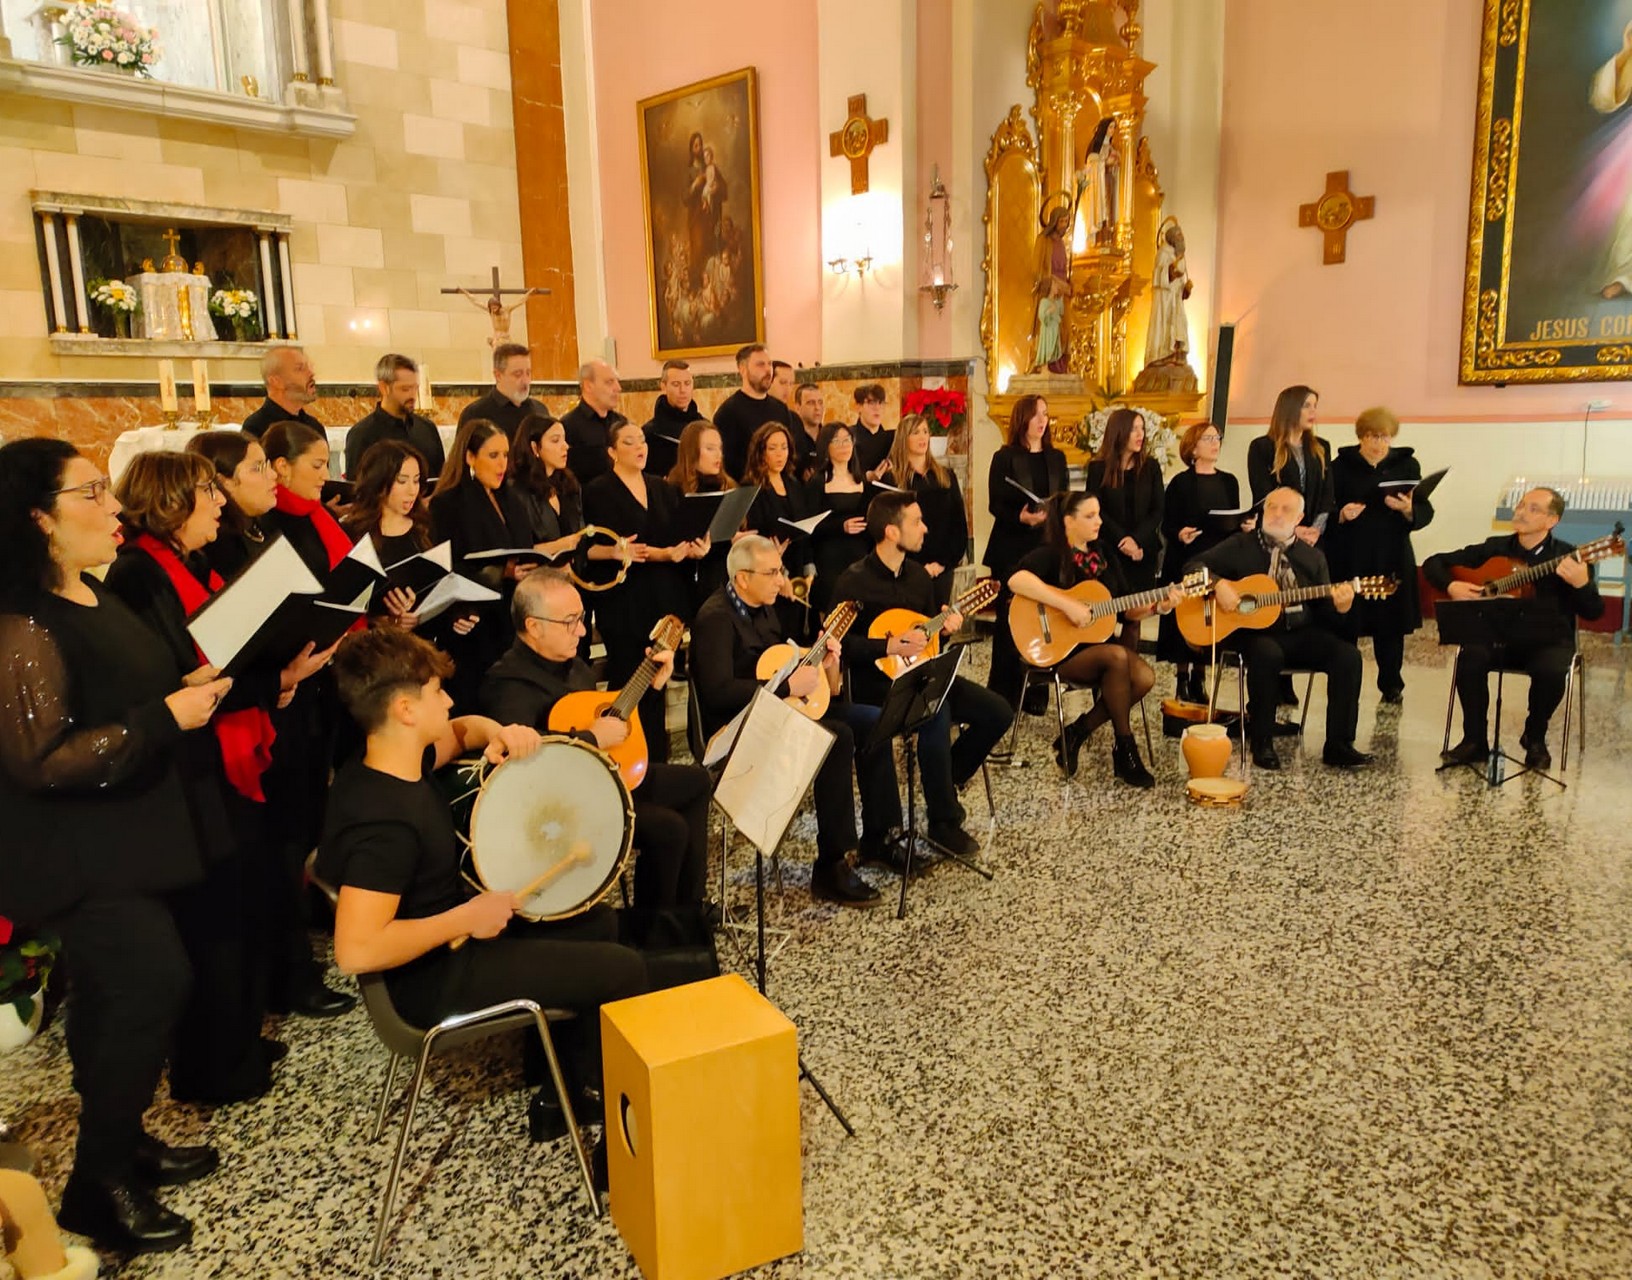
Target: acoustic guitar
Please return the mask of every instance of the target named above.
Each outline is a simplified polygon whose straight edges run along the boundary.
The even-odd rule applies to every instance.
[[[605,751],[616,765],[626,786],[632,790],[643,781],[648,769],[648,746],[637,708],[656,675],[659,666],[654,657],[648,656],[619,691],[585,690],[566,694],[551,707],[547,728],[554,733],[588,732],[596,720],[609,716],[624,721],[630,730],[625,740]],[[658,622],[649,637],[656,653],[675,650],[685,637],[685,622],[673,615],[667,615]]]
[[[773,645],[762,653],[756,665],[756,678],[763,682],[769,680],[797,655],[803,655],[794,671],[813,668],[819,671],[829,646],[837,646],[854,623],[859,613],[859,605],[854,601],[846,601],[835,605],[828,615],[824,626],[808,650],[790,642]],[[829,709],[832,693],[826,679],[820,679],[811,693],[803,696],[788,693],[783,701],[811,720],[820,720]]]
[[[1009,607],[1009,623],[1015,644],[1023,658],[1032,666],[1049,667],[1065,659],[1078,645],[1102,643],[1112,637],[1122,613],[1158,604],[1169,595],[1170,585],[1113,598],[1104,583],[1087,579],[1063,593],[1088,606],[1092,616],[1087,627],[1075,627],[1062,610],[1016,594]],[[1178,585],[1187,597],[1205,594],[1211,586],[1210,575],[1204,568],[1185,577]]]
[[[950,614],[955,613],[968,617],[990,606],[1000,594],[1001,585],[996,578],[988,578],[980,581],[962,596],[931,617],[906,609],[888,609],[873,620],[868,630],[869,639],[886,640],[915,629],[922,630],[928,638],[928,644],[914,657],[887,655],[876,660],[875,666],[893,680],[918,663],[938,655],[940,651],[940,635]]]
[[[1271,626],[1281,617],[1284,606],[1330,597],[1338,587],[1349,584],[1360,597],[1373,600],[1386,599],[1399,589],[1398,578],[1381,576],[1363,577],[1343,582],[1281,590],[1276,580],[1268,574],[1258,574],[1230,582],[1241,597],[1236,611],[1227,611],[1219,607],[1213,594],[1185,600],[1176,608],[1175,617],[1181,634],[1192,647],[1204,649],[1216,641],[1222,641],[1239,629],[1263,630]]]
[[[1533,565],[1504,555],[1492,557],[1476,568],[1452,567],[1453,580],[1479,585],[1481,599],[1513,594],[1524,596],[1533,594],[1533,584],[1553,572],[1567,559],[1574,558],[1586,564],[1625,554],[1624,525],[1618,521],[1610,534],[1587,543],[1566,554]]]

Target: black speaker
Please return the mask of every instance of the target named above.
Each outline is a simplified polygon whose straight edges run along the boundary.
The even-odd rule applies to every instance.
[[[1210,419],[1222,435],[1226,432],[1230,385],[1230,377],[1235,329],[1235,325],[1226,323],[1219,326],[1214,368],[1214,378],[1210,404]]]

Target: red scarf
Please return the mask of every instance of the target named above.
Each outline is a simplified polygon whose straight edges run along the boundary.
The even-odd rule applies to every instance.
[[[352,550],[353,544],[335,519],[319,500],[299,498],[281,484],[276,489],[276,509],[281,512],[304,517],[309,520],[317,532],[329,559],[329,569],[333,570]]]
[[[270,715],[262,707],[249,707],[236,711],[216,713],[211,723],[222,752],[226,776],[235,790],[247,798],[265,804],[262,776],[271,763],[271,749],[276,736]],[[187,569],[175,551],[145,532],[136,538],[134,545],[147,554],[162,568],[179,598],[186,616],[191,617],[224,584],[219,575],[212,570],[206,587]],[[208,661],[200,651],[200,662]]]

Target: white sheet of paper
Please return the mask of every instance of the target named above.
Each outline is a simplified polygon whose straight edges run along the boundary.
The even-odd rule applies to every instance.
[[[214,666],[225,668],[290,594],[319,595],[323,588],[287,538],[278,538],[194,617],[187,628],[198,647]]]
[[[766,856],[773,855],[834,742],[833,735],[819,723],[811,720],[762,688],[747,708],[746,719],[715,791],[715,799],[739,831]]]
[[[1005,482],[1017,489],[1021,492],[1033,503],[1040,506],[1044,505],[1045,500],[1040,497],[1022,485],[1012,477],[1005,477]]]
[[[482,586],[460,575],[451,573],[439,580],[426,594],[415,610],[421,623],[429,621],[456,603],[475,603],[497,600],[501,597],[498,592]]]
[[[365,536],[359,539],[345,559],[357,561],[381,577],[385,576],[386,571],[380,562],[373,538]]]
[[[815,529],[831,513],[825,510],[805,519],[796,521],[785,518],[779,518],[779,523],[795,529],[808,536],[813,533]]]
[[[408,557],[389,566],[384,572],[388,574],[415,559],[424,559],[449,572],[452,572],[452,556],[451,541],[444,540],[423,553]]]
[[[737,740],[743,723],[754,704],[753,700],[746,706],[713,736],[707,745],[702,763],[703,767],[711,769],[729,755]],[[803,659],[803,654],[794,653],[761,687],[762,691],[769,692],[777,690]]]

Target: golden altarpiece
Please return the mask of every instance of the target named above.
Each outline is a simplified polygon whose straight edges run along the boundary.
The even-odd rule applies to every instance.
[[[981,332],[988,372],[990,417],[1005,430],[1013,404],[1023,393],[1043,394],[1057,423],[1054,440],[1075,462],[1083,458],[1087,415],[1117,400],[1132,400],[1169,418],[1198,410],[1203,396],[1185,362],[1164,366],[1165,377],[1135,378],[1144,365],[1151,310],[1151,280],[1163,227],[1161,186],[1142,126],[1147,99],[1143,85],[1154,66],[1139,55],[1138,1],[1058,0],[1053,13],[1039,2],[1027,44],[1027,84],[1034,92],[1035,138],[1018,103],[994,133],[985,163],[987,179],[985,277]]]

